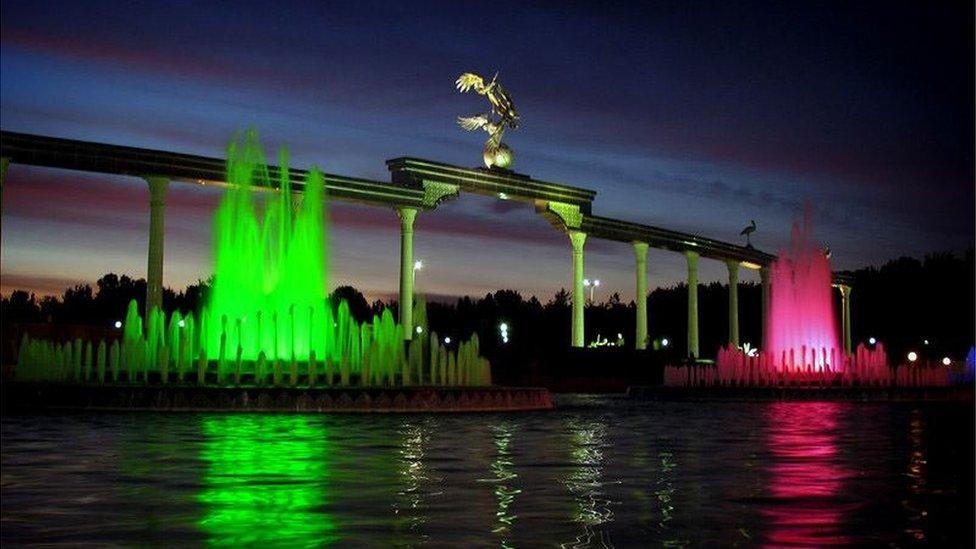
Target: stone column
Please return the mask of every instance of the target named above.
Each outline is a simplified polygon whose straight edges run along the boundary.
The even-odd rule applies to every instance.
[[[851,317],[850,304],[850,298],[852,287],[847,285],[839,285],[842,301],[842,334],[845,353],[850,354],[852,350]]]
[[[403,335],[406,340],[412,339],[414,333],[412,324],[413,314],[414,270],[413,247],[413,225],[419,210],[415,208],[398,208],[397,213],[401,221],[401,255],[399,295],[399,311],[400,323],[404,331]]]
[[[770,343],[769,337],[770,297],[770,275],[768,266],[760,267],[761,289],[762,302],[761,305],[761,327],[762,333],[761,338],[760,349],[767,350]]]
[[[145,176],[150,192],[150,228],[148,250],[146,310],[147,320],[149,312],[156,308],[162,308],[163,270],[165,214],[165,200],[169,181],[165,177],[155,176]]]
[[[688,269],[688,313],[687,344],[689,356],[693,355],[696,359],[700,358],[699,346],[698,299],[698,262],[699,256],[698,252],[688,251],[685,254],[687,259]]]
[[[581,231],[569,230],[568,234],[572,244],[573,264],[572,322],[572,336],[571,345],[576,348],[585,346],[584,325],[584,316],[585,296],[583,283],[584,263],[584,245],[587,234]]]
[[[729,300],[728,304],[729,308],[729,327],[728,342],[737,347],[740,345],[739,328],[738,303],[738,277],[739,261],[727,260],[726,263],[728,270]]]
[[[633,242],[633,246],[636,260],[636,292],[635,296],[636,312],[636,322],[635,349],[642,350],[646,348],[647,336],[647,258],[648,244],[643,242]]]

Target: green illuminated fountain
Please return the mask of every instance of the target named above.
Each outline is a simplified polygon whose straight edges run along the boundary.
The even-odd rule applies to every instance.
[[[477,335],[453,348],[446,347],[431,330],[404,345],[404,334],[389,308],[374,316],[371,323],[358,324],[345,301],[333,308],[327,297],[326,197],[324,176],[316,168],[308,172],[301,195],[293,190],[285,152],[279,155],[279,170],[269,170],[254,131],[246,133],[243,139],[235,139],[228,148],[227,189],[214,216],[214,284],[205,306],[197,314],[151,310],[144,321],[134,300],[130,303],[120,340],[95,343],[77,340],[60,343],[23,337],[15,376],[21,381],[52,381],[68,383],[167,383],[233,386],[249,385],[360,386],[435,386],[490,385],[490,365],[480,354]],[[417,299],[415,314],[418,326],[426,325],[423,299]],[[254,199],[264,189],[265,201]]]
[[[324,198],[324,178],[318,170],[312,168],[306,179],[302,200],[294,200],[286,153],[279,154],[278,192],[270,195],[261,214],[256,207],[254,189],[271,187],[271,180],[254,132],[249,132],[242,143],[233,142],[228,151],[227,179],[230,186],[217,209],[214,222],[214,284],[208,304],[200,314],[209,359],[220,359],[221,348],[246,360],[257,360],[262,352],[267,359],[308,360],[313,350],[317,357],[339,358],[339,349],[332,336],[333,317],[326,301],[326,257]]]

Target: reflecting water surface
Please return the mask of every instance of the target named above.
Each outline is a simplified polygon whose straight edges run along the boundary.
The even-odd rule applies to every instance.
[[[892,545],[972,545],[973,408],[966,404],[920,404],[633,402],[618,397],[560,397],[557,412],[452,415],[120,414],[8,415],[2,419],[2,545],[34,543],[75,547],[83,541],[101,545],[314,547],[330,545],[369,546],[625,547],[715,545],[765,546]]]
[[[770,455],[768,462],[770,503],[764,510],[772,530],[767,541],[777,545],[794,545],[817,546],[842,544],[850,541],[843,533],[842,522],[855,504],[843,501],[845,480],[849,475],[838,455],[836,436],[839,415],[852,412],[852,404],[825,403],[773,403],[767,410],[767,444]]]

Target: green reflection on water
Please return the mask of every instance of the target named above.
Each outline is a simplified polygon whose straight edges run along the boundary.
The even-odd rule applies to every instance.
[[[612,546],[606,526],[615,519],[609,497],[603,490],[605,483],[603,478],[604,458],[603,450],[611,445],[607,440],[608,427],[606,423],[594,420],[582,420],[573,418],[568,422],[567,429],[570,435],[571,449],[570,458],[574,465],[563,482],[575,500],[576,508],[572,518],[579,524],[581,531],[573,542],[560,544],[564,547]]]
[[[199,522],[199,527],[208,534],[211,545],[230,545],[316,547],[338,540],[336,522],[325,510],[328,500],[328,434],[324,426],[311,418],[298,416],[250,416],[217,416],[205,418],[202,427],[205,437],[201,458],[207,465],[203,489],[197,499],[206,506],[205,515]]]
[[[495,458],[490,466],[496,483],[495,494],[497,501],[497,509],[496,513],[497,523],[492,533],[507,535],[517,516],[511,512],[510,508],[521,489],[510,486],[518,476],[513,469],[512,453],[509,448],[513,432],[512,424],[502,423],[491,427],[493,435],[496,452]],[[507,540],[502,539],[502,547],[508,547]]]

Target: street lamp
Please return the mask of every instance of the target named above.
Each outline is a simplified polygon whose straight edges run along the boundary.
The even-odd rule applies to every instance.
[[[907,354],[907,358],[909,362],[913,363],[918,359],[918,355],[915,351],[911,351]]]
[[[414,290],[416,293],[416,283],[417,273],[422,270],[423,266],[423,261],[419,259],[414,262],[412,275],[414,284]]]
[[[584,287],[589,287],[590,291],[590,295],[589,298],[591,304],[594,299],[594,292],[596,288],[600,286],[600,280],[596,279],[591,282],[589,279],[584,279],[583,282]]]

